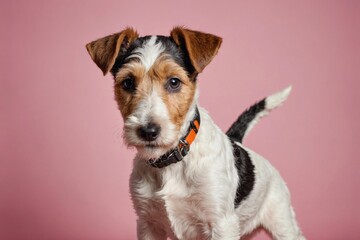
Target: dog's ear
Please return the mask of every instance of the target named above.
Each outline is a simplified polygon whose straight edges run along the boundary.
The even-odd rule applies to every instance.
[[[115,34],[107,36],[91,42],[86,45],[86,48],[90,55],[92,59],[102,71],[105,76],[109,71],[110,71],[114,64],[119,52],[126,52],[132,42],[138,38],[138,33],[131,28],[127,28],[127,29]]]
[[[171,32],[170,36],[174,41],[182,50],[186,50],[192,65],[198,73],[202,72],[205,67],[209,64],[218,51],[222,42],[222,38],[211,34],[191,30],[181,27],[175,27]]]

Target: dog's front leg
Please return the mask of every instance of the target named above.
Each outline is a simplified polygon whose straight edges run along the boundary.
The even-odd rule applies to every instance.
[[[216,224],[214,224],[212,231],[212,235],[211,240],[239,240],[240,238],[240,229],[238,217],[234,214],[235,215],[226,216],[218,220]]]
[[[166,232],[162,229],[160,227],[156,226],[152,223],[142,219],[139,219],[137,222],[137,236],[139,240],[166,240],[167,238]]]

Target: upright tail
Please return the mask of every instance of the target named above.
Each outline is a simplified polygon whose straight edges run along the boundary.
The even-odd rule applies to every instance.
[[[243,139],[258,122],[261,118],[265,116],[272,110],[280,106],[288,97],[291,91],[291,85],[283,90],[265,98],[258,102],[253,105],[241,114],[238,118],[232,125],[226,133],[228,137],[236,141],[241,142],[243,141]]]

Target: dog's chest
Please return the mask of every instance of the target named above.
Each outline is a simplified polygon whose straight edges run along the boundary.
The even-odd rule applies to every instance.
[[[211,231],[211,219],[208,206],[206,208],[206,197],[204,191],[201,190],[202,186],[196,183],[188,177],[181,175],[177,175],[180,173],[165,172],[159,177],[150,179],[151,181],[144,179],[138,182],[137,186],[139,199],[144,210],[142,213],[148,219],[156,219],[158,225],[163,225],[162,229],[166,229],[169,236],[174,234],[177,238],[184,239],[207,239]],[[199,233],[203,234],[202,236],[198,236]]]

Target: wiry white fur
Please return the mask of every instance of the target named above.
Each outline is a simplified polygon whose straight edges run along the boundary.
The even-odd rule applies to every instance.
[[[266,98],[266,109],[269,111],[274,109],[282,105],[286,100],[291,92],[292,86],[288,86],[288,87]]]
[[[247,135],[259,121],[261,118],[269,114],[270,111],[282,105],[283,102],[285,102],[289,95],[291,91],[292,87],[288,85],[288,87],[272,95],[267,97],[265,100],[265,109],[256,115],[256,117],[250,122],[246,131],[245,130],[244,139]]]
[[[190,152],[182,161],[160,169],[156,169],[148,165],[142,153],[138,152],[134,160],[134,166],[130,181],[130,189],[135,209],[139,218],[137,224],[138,239],[146,240],[179,239],[189,240],[193,239],[236,240],[260,226],[264,226],[271,232],[275,239],[282,240],[301,240],[305,239],[298,228],[290,202],[290,195],[284,182],[277,171],[262,157],[249,149],[244,147],[248,152],[255,169],[255,185],[249,196],[241,202],[238,208],[234,209],[234,201],[239,179],[233,156],[231,143],[227,136],[218,128],[204,109],[200,108],[201,124],[198,134],[191,146]],[[280,102],[284,101],[290,90],[282,94],[270,96],[269,110],[272,106],[278,106]],[[182,129],[186,129],[194,113],[197,102],[196,97],[184,121]],[[284,99],[279,102],[275,99]]]
[[[156,43],[157,36],[151,36],[150,39],[145,42],[143,46],[136,49],[133,52],[128,58],[135,58],[133,57],[140,59],[146,70],[147,71],[152,67],[156,60],[159,56],[164,50],[164,48],[161,43],[161,42]]]

